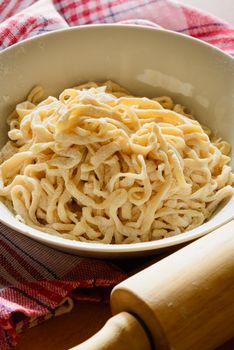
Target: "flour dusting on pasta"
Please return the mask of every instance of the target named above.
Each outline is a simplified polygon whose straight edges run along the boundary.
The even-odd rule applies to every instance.
[[[37,229],[69,239],[91,242],[110,243],[133,243],[154,240],[176,235],[196,227],[208,219],[220,203],[233,194],[233,176],[229,162],[230,145],[220,139],[212,139],[210,130],[200,125],[192,116],[187,114],[183,106],[175,105],[172,99],[166,96],[151,99],[131,96],[129,92],[115,83],[109,81],[103,84],[91,82],[77,87],[64,90],[58,98],[50,96],[41,102],[43,90],[38,86],[29,93],[28,100],[17,105],[15,110],[8,119],[10,130],[8,134],[9,140],[1,150],[0,181],[0,198],[15,214],[19,220]]]

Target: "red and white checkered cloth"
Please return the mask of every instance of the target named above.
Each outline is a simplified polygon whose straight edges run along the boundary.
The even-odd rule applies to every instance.
[[[72,298],[94,300],[101,300],[111,287],[127,276],[111,263],[82,258],[59,252],[33,241],[0,224],[0,350],[6,350],[16,344],[19,334],[29,327],[40,323],[49,318],[68,311],[72,308]],[[0,49],[3,49],[23,39],[54,30],[76,25],[81,25],[95,23],[110,23],[117,22],[130,23],[158,26],[190,35],[215,45],[229,54],[234,55],[234,29],[229,25],[212,16],[172,1],[166,0],[42,0],[0,0]],[[92,287],[96,287],[95,292],[90,293]]]

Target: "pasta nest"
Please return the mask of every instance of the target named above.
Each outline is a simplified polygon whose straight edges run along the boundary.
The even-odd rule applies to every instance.
[[[20,221],[40,230],[69,239],[91,242],[108,243],[136,243],[169,237],[197,227],[210,217],[221,201],[233,195],[233,175],[229,164],[230,145],[219,138],[211,138],[211,132],[188,114],[183,106],[174,103],[170,97],[164,96],[155,98],[135,97],[116,83],[109,81],[102,84],[93,82],[64,90],[57,99],[51,96],[41,101],[43,92],[41,87],[34,88],[25,102],[19,103],[8,119],[10,127],[9,140],[1,151],[0,180],[0,197]]]

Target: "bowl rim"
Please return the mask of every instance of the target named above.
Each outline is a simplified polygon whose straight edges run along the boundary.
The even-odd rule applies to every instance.
[[[16,48],[26,44],[29,42],[37,41],[38,39],[42,39],[45,37],[55,36],[62,33],[67,32],[87,30],[91,30],[105,28],[131,29],[140,31],[142,30],[155,32],[155,31],[160,33],[163,35],[172,35],[176,37],[180,37],[184,39],[209,48],[216,52],[218,52],[225,57],[231,59],[234,63],[234,57],[228,53],[215,46],[204,41],[179,31],[175,31],[168,29],[164,29],[163,27],[159,28],[151,26],[134,24],[110,23],[101,23],[99,24],[91,24],[81,25],[70,27],[53,30],[49,32],[44,33],[31,37],[22,40],[8,47],[7,47],[0,51],[0,55],[15,49]]]
[[[232,220],[233,220],[233,215],[227,217],[221,221],[211,226],[209,225],[209,221],[193,229],[177,235],[162,239],[138,243],[122,244],[110,244],[91,242],[84,242],[76,240],[71,240],[36,229],[17,220],[13,213],[0,201],[0,212],[2,206],[12,215],[17,226],[3,219],[0,214],[0,222],[13,230],[14,232],[22,234],[37,241],[59,248],[80,252],[96,252],[99,254],[104,253],[133,253],[147,251],[152,251],[171,247],[195,240],[223,226]],[[234,196],[231,197],[234,201]]]
[[[19,222],[17,219],[17,226],[3,219],[0,211],[0,222],[18,232],[45,244],[56,246],[58,248],[80,252],[96,252],[97,254],[106,253],[126,253],[130,254],[135,252],[152,251],[177,245],[194,240],[214,230],[230,221],[232,217],[227,217],[222,220],[222,222],[217,223],[210,227],[205,223],[194,229],[174,236],[162,239],[146,242],[126,244],[111,244],[87,242],[83,242],[64,238],[41,231],[30,226]],[[171,30],[143,25],[113,23],[111,24],[94,24],[70,27],[61,29],[38,35],[37,36],[25,39],[7,48],[3,49],[0,53],[0,58],[3,55],[15,50],[19,47],[27,45],[32,42],[38,41],[48,37],[55,37],[66,32],[87,31],[108,29],[111,28],[115,30],[133,30],[153,32],[156,34],[161,35],[172,36],[181,38],[186,41],[192,42],[196,45],[205,47],[226,59],[234,66],[234,58],[220,49],[208,43],[180,32],[176,32]],[[6,207],[1,201],[0,206],[0,210],[2,205],[6,208]]]

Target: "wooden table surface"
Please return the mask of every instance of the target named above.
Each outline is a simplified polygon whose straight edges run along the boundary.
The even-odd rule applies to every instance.
[[[18,350],[67,350],[76,345],[82,342],[91,336],[99,330],[110,316],[109,304],[90,302],[76,302],[76,303],[72,311],[68,314],[63,315],[47,321],[44,323],[27,331],[25,335],[23,335],[18,345],[13,349]]]
[[[40,325],[30,329],[22,336],[18,344],[14,349],[19,350],[67,350],[81,343],[96,333],[105,323],[111,316],[110,308],[108,303],[84,302],[75,302],[73,310],[69,313],[49,320]],[[152,257],[113,261],[119,267],[131,275],[162,259],[171,254],[179,249],[183,248],[186,244],[184,244],[177,246],[168,248],[165,252]],[[229,341],[217,350],[234,350],[234,338]]]
[[[110,308],[108,303],[84,302],[75,302],[74,308],[70,313],[51,319],[36,327],[29,329],[21,338],[18,344],[14,349],[19,350],[67,350],[81,343],[96,333],[105,323],[111,316]],[[120,260],[115,263],[129,274],[133,274],[173,253],[184,246],[185,244],[178,246],[169,248],[163,253],[153,257],[133,259],[131,260]],[[217,350],[234,350],[234,337],[232,340],[225,344]]]
[[[23,335],[19,343],[14,350],[67,350],[82,342],[91,336],[99,330],[110,316],[109,304],[100,303],[82,302],[77,302],[73,310],[69,313],[50,320],[42,324],[27,331],[26,335]],[[234,350],[234,338],[229,342],[222,346],[218,350]]]

